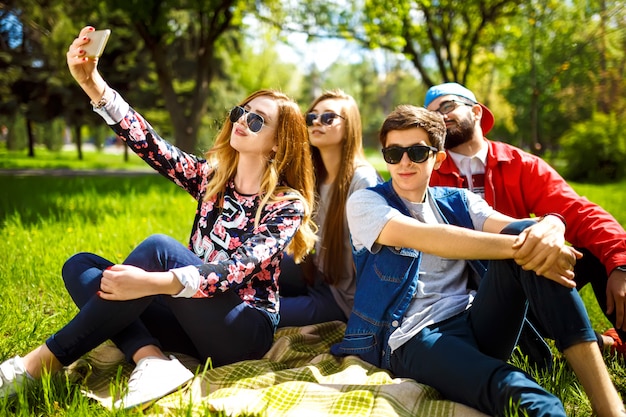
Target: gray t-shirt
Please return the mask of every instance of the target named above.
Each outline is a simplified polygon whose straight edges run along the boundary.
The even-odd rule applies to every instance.
[[[465,310],[470,306],[475,292],[468,290],[468,279],[469,273],[467,261],[443,258],[423,252],[420,267],[418,284],[412,300],[404,316],[401,324],[392,334],[389,340],[389,345],[393,351],[409,340],[426,326],[443,321]],[[371,253],[377,253],[382,247],[375,242],[386,223],[396,216],[403,216],[399,211],[389,206],[384,197],[370,190],[362,190],[353,194],[347,203],[347,217],[355,249],[367,248]],[[424,203],[416,203],[403,200],[413,217],[422,222],[429,224],[445,223],[428,193]],[[481,197],[464,189],[468,196],[470,216],[475,230],[482,230],[485,220],[495,212]]]
[[[346,316],[349,317],[354,301],[354,296],[356,287],[354,265],[352,255],[352,247],[349,238],[349,232],[347,222],[345,222],[344,236],[346,236],[344,243],[344,254],[346,254],[342,268],[341,278],[336,285],[330,287],[332,293],[335,300]],[[319,190],[320,196],[317,211],[314,219],[319,228],[318,234],[319,238],[316,244],[316,253],[321,254],[315,258],[316,266],[321,270],[324,261],[321,249],[321,243],[323,239],[323,226],[327,215],[329,199],[330,185],[323,186]],[[363,165],[356,167],[348,192],[348,197],[353,193],[358,190],[373,186],[380,182],[380,177],[376,170],[370,165]]]

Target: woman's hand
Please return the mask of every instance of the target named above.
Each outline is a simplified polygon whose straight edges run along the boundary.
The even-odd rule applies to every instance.
[[[101,291],[97,294],[103,299],[120,301],[136,299],[147,296],[159,294],[165,294],[174,295],[179,293],[183,288],[183,286],[173,273],[168,271],[160,272],[149,272],[137,267],[129,265],[117,264],[110,267],[103,271],[103,275],[100,286]]]
[[[99,296],[104,299],[111,300],[128,300],[135,299],[155,294],[151,281],[150,273],[140,268],[128,265],[114,265],[103,271],[103,275],[100,286]]]
[[[80,32],[77,38],[74,39],[66,54],[67,63],[71,74],[76,81],[87,94],[93,102],[99,102],[106,90],[106,83],[97,70],[97,66],[98,58],[91,58],[87,57],[83,46],[90,42],[87,34],[96,30],[90,26],[86,26]]]

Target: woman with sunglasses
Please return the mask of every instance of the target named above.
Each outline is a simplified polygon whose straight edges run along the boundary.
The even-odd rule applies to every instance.
[[[243,360],[261,358],[271,346],[278,319],[277,277],[284,250],[298,262],[311,250],[316,239],[311,215],[314,198],[313,174],[305,121],[297,104],[282,93],[265,89],[252,94],[233,108],[205,159],[184,152],[160,138],[144,118],[129,106],[120,95],[108,86],[97,70],[97,59],[85,57],[86,34],[95,29],[85,26],[68,49],[67,60],[71,74],[93,102],[94,109],[127,144],[134,151],[153,168],[192,195],[198,202],[188,247],[165,235],[147,237],[120,265],[91,253],[80,253],[70,258],[63,267],[63,277],[67,288],[80,310],[72,321],[23,358],[15,357],[0,365],[0,397],[13,395],[17,387],[70,364],[110,338],[136,366],[130,378],[127,393],[115,404],[116,408],[142,407],[182,386],[194,375],[172,356],[165,356],[164,351],[185,353],[218,366]]]
[[[285,257],[281,266],[280,285],[280,326],[299,326],[335,320],[346,321],[352,307],[355,287],[352,253],[345,213],[345,202],[354,191],[378,184],[380,176],[364,156],[360,113],[354,98],[338,89],[325,92],[315,99],[308,109],[306,115],[314,169],[316,176],[316,210],[314,218],[318,228],[318,239],[314,253],[307,257],[303,264],[296,265],[291,257]]]

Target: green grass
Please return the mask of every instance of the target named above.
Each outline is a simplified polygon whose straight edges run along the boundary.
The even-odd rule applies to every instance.
[[[99,254],[115,262],[122,262],[131,249],[147,236],[156,233],[165,233],[186,244],[195,209],[195,201],[187,194],[158,174],[110,177],[88,176],[61,177],[47,176],[0,176],[0,230],[3,237],[0,242],[0,360],[24,353],[42,343],[49,335],[68,321],[77,311],[62,284],[60,273],[64,261],[76,252],[87,251]],[[0,400],[0,415],[80,416],[87,415],[112,415],[109,411],[89,401],[80,394],[80,385],[57,376],[45,379],[13,401]],[[534,374],[544,385],[562,398],[571,416],[591,416],[590,405],[573,375],[558,354],[555,359],[555,372],[548,374]],[[94,167],[84,162],[75,162],[75,155],[52,154],[31,159],[22,154],[18,155],[0,152],[0,168],[62,168],[85,169]],[[624,183],[603,186],[574,184],[576,190],[609,210],[622,224],[626,224]],[[602,331],[609,325],[599,308],[589,287],[581,291],[594,327]],[[622,361],[607,357],[607,364],[621,395],[626,399],[626,377]],[[129,163],[120,162],[123,155],[86,154],[86,160],[106,161],[105,167],[143,166],[139,160]],[[380,162],[373,157],[374,165],[380,169]],[[118,412],[114,415],[129,415],[133,413]]]
[[[126,162],[124,153],[111,153],[102,151],[98,152],[91,152],[87,151],[83,152],[83,160],[78,160],[78,154],[77,150],[50,151],[43,147],[37,147],[35,150],[35,158],[29,157],[26,150],[22,151],[7,151],[4,146],[0,146],[0,169],[10,170],[15,169],[99,169],[126,170],[144,170],[148,172],[150,170],[142,160],[131,151],[128,153]]]

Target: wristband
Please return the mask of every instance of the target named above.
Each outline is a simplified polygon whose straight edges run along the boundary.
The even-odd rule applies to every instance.
[[[557,217],[564,225],[566,229],[567,227],[567,223],[565,219],[561,214],[553,212],[551,212],[541,216],[541,220],[542,220],[546,217],[549,216],[553,216]]]
[[[108,85],[105,85],[104,91],[102,96],[100,100],[96,103],[97,102],[90,101],[90,103],[93,107],[95,109],[99,109],[103,108],[107,103],[108,105],[109,100],[107,96],[108,89]]]

